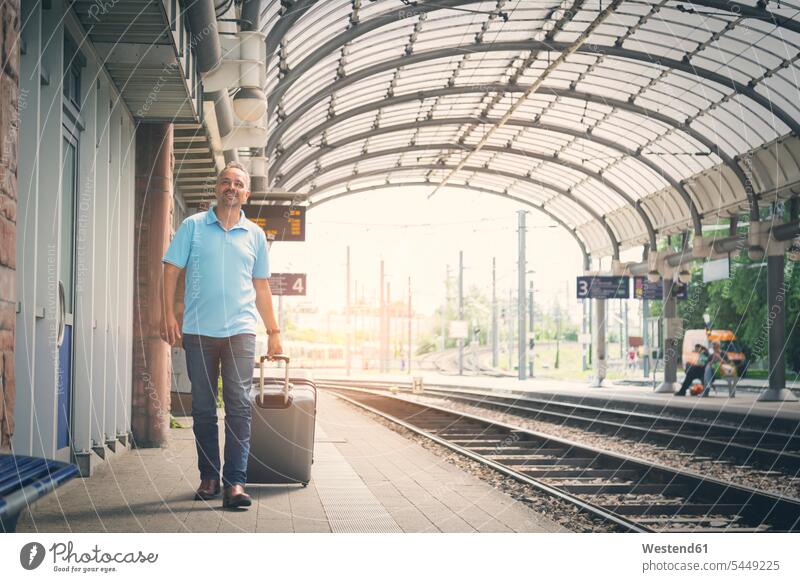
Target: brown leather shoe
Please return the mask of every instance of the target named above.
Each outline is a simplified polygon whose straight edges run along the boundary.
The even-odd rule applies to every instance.
[[[244,485],[236,484],[229,487],[225,487],[223,493],[223,508],[238,508],[249,507],[252,503],[251,497],[245,493]]]
[[[217,479],[202,479],[201,483],[196,492],[195,500],[210,500],[220,493],[220,481]]]

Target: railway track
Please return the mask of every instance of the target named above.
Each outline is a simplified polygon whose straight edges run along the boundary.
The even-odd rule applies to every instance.
[[[582,404],[526,395],[504,396],[485,391],[465,389],[439,389],[427,387],[424,395],[461,403],[477,408],[490,409],[532,420],[549,422],[558,425],[569,426],[592,432],[619,437],[681,451],[719,461],[771,471],[779,471],[792,477],[800,473],[800,436],[795,432],[783,432],[746,426],[672,416],[662,411],[656,414]],[[370,384],[362,387],[387,389],[389,385]]]
[[[370,390],[327,384],[328,388],[339,397],[462,454],[510,477],[568,502],[624,531],[645,532],[781,532],[800,531],[800,500],[780,496],[625,456],[473,415]]]
[[[442,374],[453,375],[458,374],[458,349],[450,349],[442,352],[427,354],[415,360],[415,365],[418,369],[431,370]],[[464,355],[464,369],[467,374],[477,374],[490,377],[515,377],[515,374],[483,365],[480,361],[482,355],[492,352],[490,348],[478,348],[475,352],[469,348],[465,348]]]

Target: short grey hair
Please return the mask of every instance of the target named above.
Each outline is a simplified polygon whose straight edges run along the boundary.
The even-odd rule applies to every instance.
[[[220,172],[217,178],[218,183],[221,177],[224,172],[230,169],[235,169],[239,170],[245,174],[247,178],[246,186],[249,191],[250,185],[250,175],[248,171],[243,164],[237,161],[229,161],[226,165]]]

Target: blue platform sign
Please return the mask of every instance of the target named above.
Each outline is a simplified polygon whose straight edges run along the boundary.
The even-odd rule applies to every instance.
[[[644,300],[663,300],[663,280],[659,279],[657,283],[651,283],[646,276],[636,276],[634,279],[634,298]],[[684,300],[688,298],[688,285],[678,282],[674,282],[672,289],[672,293],[675,298],[679,300]]]
[[[630,296],[630,278],[626,276],[581,276],[577,278],[577,299],[628,299]]]

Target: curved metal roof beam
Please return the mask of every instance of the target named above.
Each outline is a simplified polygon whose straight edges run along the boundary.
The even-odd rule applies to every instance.
[[[460,189],[469,191],[480,192],[509,199],[531,207],[544,214],[563,228],[571,235],[578,245],[581,251],[585,266],[590,259],[590,254],[587,252],[585,243],[581,240],[577,233],[577,230],[569,226],[554,214],[542,207],[536,205],[529,201],[504,192],[495,191],[487,188],[475,187],[457,184],[448,184],[447,188]],[[391,188],[414,187],[430,187],[430,183],[422,182],[412,182],[408,183],[396,184],[393,183],[348,190],[342,193],[335,194],[316,202],[311,202],[307,208],[310,210],[323,204],[346,196],[383,189]]]
[[[758,219],[758,200],[751,181],[738,164],[712,141],[700,132],[661,113],[624,101],[609,99],[588,93],[569,91],[560,92],[550,91],[557,97],[580,99],[636,113],[662,123],[685,133],[699,142],[722,159],[724,164],[737,176],[747,196],[752,219]],[[487,87],[495,88],[495,84],[489,84],[479,89],[467,86],[450,87],[439,90],[397,96],[378,102],[367,104],[336,116],[305,133],[288,147],[269,169],[270,179],[273,179],[284,162],[312,136],[319,134],[336,124],[355,116],[389,106],[424,98],[481,92]],[[491,123],[492,119],[474,118],[462,118],[464,123]],[[497,84],[496,90],[515,91],[517,86]],[[533,122],[519,121],[518,125],[537,128],[542,126]],[[588,134],[583,138],[601,143],[598,139]],[[661,176],[664,172],[660,167],[657,172]],[[512,119],[507,125],[517,125]],[[345,144],[342,140],[337,145]]]
[[[480,167],[464,167],[463,171],[469,173],[477,173],[504,177],[547,189],[572,201],[598,222],[605,230],[612,247],[614,260],[619,258],[619,242],[607,221],[589,205],[568,191],[561,190],[554,186],[540,182],[526,176],[520,176],[511,172]],[[413,166],[405,166],[373,170],[335,180],[314,188],[309,192],[309,196],[326,189],[331,188],[354,179],[375,176],[384,176],[389,173],[416,170],[434,170],[443,171],[452,170],[455,166],[428,164],[418,164]]]
[[[703,6],[731,13],[737,16],[742,16],[770,23],[780,28],[785,28],[794,32],[800,33],[800,22],[795,20],[783,17],[766,10],[766,6],[767,2],[763,2],[763,7],[758,6],[754,7],[740,2],[721,0],[691,0],[691,4],[698,6]],[[757,4],[762,5],[762,1]]]
[[[558,165],[579,173],[604,184],[634,209],[642,221],[651,244],[656,245],[656,232],[649,216],[645,213],[641,203],[634,200],[621,189],[612,183],[606,181],[602,174],[592,171],[585,167],[559,158],[512,148],[506,148],[495,146],[485,146],[483,150],[496,153],[517,155]],[[355,158],[339,161],[329,166],[322,168],[323,173],[365,160],[388,155],[418,151],[437,150],[443,150],[472,151],[471,147],[452,144],[422,144],[414,146],[406,146],[362,154]],[[303,168],[317,160],[323,155],[330,153],[333,148],[344,145],[352,141],[357,141],[356,137],[363,139],[364,135],[352,137],[330,145],[330,149],[320,150],[295,165],[296,168]],[[445,125],[456,121],[446,123],[442,120],[432,120],[425,122],[404,124],[406,129],[422,126]],[[316,176],[309,176],[291,187],[296,190],[313,180]],[[399,131],[398,126],[391,126],[368,133],[375,135],[389,132],[383,130],[392,130]],[[568,192],[560,190],[557,186],[536,181],[539,184],[563,194]],[[278,181],[275,186],[283,186],[286,181]]]
[[[532,121],[511,120],[506,124],[510,126],[530,127],[563,134],[582,139],[587,139],[608,148],[630,156],[646,166],[661,177],[678,192],[689,210],[695,234],[702,232],[701,219],[696,206],[683,185],[664,172],[655,162],[643,157],[637,157],[637,152],[610,140],[591,135],[587,136],[584,132]],[[510,153],[515,151],[511,149],[485,146],[486,151],[497,151],[503,153]],[[536,158],[566,165],[565,161],[550,157]],[[534,153],[519,151],[519,155],[524,155],[528,157],[538,157]],[[324,155],[332,150],[321,150],[313,155]],[[592,175],[587,169],[573,168],[588,175]],[[595,176],[601,181],[605,182],[598,172]],[[454,144],[443,144],[452,148]],[[487,118],[486,122],[491,123],[491,119]],[[426,122],[417,122],[420,126]]]
[[[524,86],[499,83],[489,83],[478,86],[471,85],[448,87],[434,90],[398,95],[378,101],[365,104],[337,115],[305,132],[281,152],[270,170],[270,177],[277,175],[277,171],[289,157],[311,138],[350,118],[384,108],[408,102],[425,99],[491,91],[502,92],[523,92]],[[690,136],[716,154],[735,172],[738,166],[732,158],[719,149],[717,144],[697,130],[658,111],[628,102],[583,92],[571,91],[559,91],[548,89],[548,92],[557,98],[566,98],[590,102],[634,113],[661,123]],[[471,122],[484,122],[479,118],[471,118]],[[747,180],[740,167],[741,180]]]
[[[436,0],[395,9],[361,22],[328,41],[313,51],[302,61],[286,74],[269,96],[268,110],[271,115],[279,101],[289,88],[307,71],[323,58],[332,52],[340,49],[349,42],[385,25],[395,24],[400,20],[443,9],[479,2],[481,0]],[[777,26],[800,32],[800,22],[781,17],[764,9],[756,8],[737,2],[730,2],[719,0],[699,0],[691,4],[712,8],[746,17],[773,23]],[[520,50],[562,50],[556,46],[567,47],[570,43],[551,43],[551,48],[548,49],[546,43],[521,43],[540,45],[533,47],[529,46]],[[658,60],[664,62],[668,60],[655,56],[648,59],[652,62]],[[577,52],[591,52],[587,46],[582,48]],[[483,45],[471,45],[469,49],[476,49]],[[609,47],[598,47],[604,51]],[[620,47],[612,47],[621,50],[627,50]],[[499,43],[503,44],[520,44],[518,43]],[[793,128],[795,134],[799,132]]]
[[[268,59],[280,44],[286,34],[297,21],[315,4],[317,0],[298,0],[286,8],[286,13],[280,16],[275,24],[268,32],[265,40],[267,55]]]
[[[349,27],[347,31],[328,40],[313,51],[302,61],[289,71],[270,94],[268,100],[268,113],[271,115],[283,95],[300,77],[317,63],[321,58],[338,50],[352,40],[387,25],[395,24],[399,21],[439,10],[478,2],[482,0],[436,0],[430,2],[432,6],[427,6],[427,2],[416,4],[412,6],[405,6],[385,12],[367,20],[359,22],[357,26]],[[273,42],[277,46],[277,41],[273,37]],[[281,35],[286,34],[287,28]]]
[[[750,208],[751,219],[758,220],[758,201],[751,181],[738,164],[711,140],[698,131],[659,112],[624,101],[602,97],[585,92],[548,90],[555,96],[587,101],[636,113],[674,128],[687,134],[718,155],[739,180],[747,197]],[[522,91],[525,87],[498,83],[490,83],[478,86],[459,86],[396,96],[355,108],[334,117],[306,132],[291,144],[274,163],[269,172],[271,180],[275,177],[282,164],[312,136],[321,133],[336,124],[355,116],[382,108],[407,102],[436,97],[481,92],[491,90],[513,92]],[[694,216],[697,211],[691,198],[683,186],[676,182],[671,184],[688,204],[691,203],[690,210],[695,228],[695,232],[699,232],[697,227],[700,219],[699,214],[695,223]],[[540,123],[510,120],[507,125],[520,125],[536,128],[542,128]],[[651,168],[667,180],[665,172],[654,162]],[[605,145],[602,140],[591,135],[583,134],[583,138]],[[494,120],[475,118],[471,122],[490,123]],[[566,133],[571,130],[549,129]],[[615,143],[606,147],[618,148]],[[635,157],[637,153],[630,154]]]
[[[481,52],[559,51],[570,47],[569,43],[558,42],[546,43],[535,41],[514,41],[446,48],[417,53],[381,62],[343,77],[310,96],[277,125],[267,142],[267,154],[271,154],[286,129],[299,119],[314,105],[339,90],[378,73],[427,61]],[[656,66],[677,70],[692,76],[707,80],[729,88],[736,92],[749,98],[789,127],[793,133],[800,136],[800,121],[794,119],[785,111],[750,87],[718,73],[677,60],[615,46],[599,46],[587,44],[578,49],[578,53],[610,56],[638,61]]]
[[[385,68],[389,69],[429,59],[441,58],[444,53],[461,54],[465,49],[444,49],[420,53],[386,62],[343,78],[308,99],[281,122],[271,134],[267,144],[267,155],[270,156],[283,133],[311,107],[314,103],[341,88],[378,72]],[[741,182],[748,198],[751,218],[758,218],[758,202],[750,181],[736,162],[705,138],[697,138],[705,145],[716,151],[735,173]],[[766,100],[751,89],[747,88],[736,82],[709,71],[708,75],[720,77],[722,84],[726,84],[738,92],[748,95],[752,94],[755,100],[765,107],[772,107],[772,111],[793,129],[797,127],[797,134],[800,135],[800,126],[783,111]],[[682,184],[673,181],[672,185],[680,194],[689,207],[695,232],[701,234],[700,217],[696,207]],[[491,45],[477,45],[471,50],[478,51],[510,50],[506,45],[517,45],[530,46],[531,44],[547,46],[543,43],[527,42],[523,43],[495,43]],[[646,55],[647,54],[610,47],[602,47],[607,51],[625,52],[629,59],[631,53]],[[674,61],[678,68],[686,66],[692,74],[702,70],[690,66],[678,61]],[[664,171],[658,168],[657,172],[665,176]],[[389,99],[380,102],[385,106]],[[480,87],[486,87],[492,84],[485,84]],[[553,47],[560,43],[552,43]],[[427,94],[420,91],[419,95]],[[661,59],[662,64],[667,59]],[[581,48],[581,53],[586,49]]]

